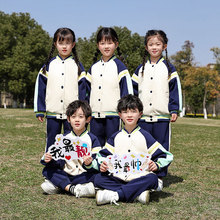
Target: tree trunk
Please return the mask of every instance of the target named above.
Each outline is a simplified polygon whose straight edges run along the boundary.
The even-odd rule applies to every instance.
[[[207,119],[207,112],[206,108],[203,108],[204,118],[205,119]]]
[[[180,117],[184,117],[185,115],[185,90],[183,90],[182,97],[183,100],[181,101],[183,101],[182,106],[183,104],[182,108],[182,112],[180,113]]]
[[[4,94],[4,103],[3,103],[5,110],[7,108],[6,99],[6,91]]]
[[[215,117],[216,117],[216,105],[215,100],[212,106],[213,112],[212,116]]]
[[[205,91],[203,101],[203,107],[204,119],[207,119],[207,114],[206,105],[206,101],[207,91],[205,87]]]
[[[26,108],[26,98],[24,98],[23,103],[23,108]]]
[[[13,100],[12,108],[13,106],[13,108],[17,108],[17,100]]]

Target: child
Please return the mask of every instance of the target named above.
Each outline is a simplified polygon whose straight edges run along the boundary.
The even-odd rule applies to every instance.
[[[84,156],[83,161],[80,159],[75,159],[68,162],[61,159],[56,161],[52,159],[52,155],[48,152],[44,154],[41,162],[45,167],[42,172],[44,177],[46,178],[45,182],[40,185],[46,194],[54,194],[58,192],[59,188],[73,194],[77,197],[89,197],[95,195],[95,191],[93,183],[92,183],[97,172],[98,168],[95,169],[96,165],[96,159],[92,164],[93,158],[90,156]],[[67,119],[70,124],[73,130],[64,136],[69,137],[80,137],[81,140],[85,141],[91,145],[93,153],[97,153],[101,148],[98,139],[86,129],[86,124],[90,123],[91,117],[91,109],[89,105],[84,101],[77,100],[69,104],[66,111]],[[88,172],[85,172],[87,168]],[[90,169],[90,167],[94,167]]]
[[[94,63],[91,67],[87,75],[89,83],[88,88],[88,97],[91,107],[93,111],[92,115],[93,117],[91,123],[91,132],[95,134],[98,138],[100,142],[101,146],[104,146],[106,139],[110,137],[113,133],[119,130],[120,122],[119,118],[116,111],[117,101],[122,97],[128,94],[133,94],[133,90],[130,75],[126,67],[114,54],[116,48],[120,57],[120,52],[117,34],[114,29],[105,27],[100,29],[97,35],[97,46],[98,48],[94,59]],[[100,51],[103,57],[97,62],[96,61]]]
[[[153,189],[158,191],[162,189],[162,181],[157,177],[156,173],[162,168],[170,163],[173,159],[173,155],[167,151],[146,131],[141,128],[137,125],[138,121],[141,117],[143,109],[142,103],[138,97],[133,95],[128,95],[119,100],[117,109],[120,117],[124,123],[124,128],[113,134],[106,144],[104,148],[100,150],[98,160],[101,161],[100,156],[105,157],[112,154],[122,155],[130,153],[148,153],[152,156],[149,162],[149,167],[147,171],[143,171],[140,173],[108,175],[108,165],[106,161],[103,161],[100,166],[100,170],[102,173],[96,175],[94,182],[94,186],[105,189],[106,190],[99,190],[96,195],[97,206],[98,205],[109,203],[115,203],[118,201],[132,202],[136,199],[143,204],[149,203],[149,190]]]
[[[60,133],[63,125],[64,132],[70,131],[70,127],[66,119],[65,111],[68,104],[75,100],[85,100],[86,94],[86,80],[85,73],[84,69],[82,65],[79,61],[76,51],[75,40],[75,34],[71,29],[67,28],[59,28],[54,35],[52,47],[47,60],[45,64],[39,73],[36,82],[35,88],[34,107],[34,111],[36,112],[36,116],[40,122],[43,122],[45,113],[47,120],[47,137],[46,152],[50,146],[54,143],[56,135]],[[58,51],[58,55],[52,58],[55,49],[59,50]],[[71,54],[72,51],[73,57]]]
[[[143,115],[139,123],[140,127],[148,131],[168,152],[170,148],[170,139],[171,133],[169,121],[174,122],[177,120],[178,114],[182,107],[182,101],[181,86],[179,78],[175,68],[168,60],[167,55],[167,44],[168,40],[166,34],[160,30],[151,30],[146,33],[145,40],[145,46],[146,52],[144,56],[142,65],[138,67],[132,77],[134,92],[141,100],[144,106],[144,110]],[[159,178],[167,175],[167,166],[158,173]],[[166,59],[163,58],[162,53],[165,49],[166,55]]]

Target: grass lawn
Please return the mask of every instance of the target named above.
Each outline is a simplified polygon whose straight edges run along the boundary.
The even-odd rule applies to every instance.
[[[38,122],[32,110],[12,109],[0,109],[0,219],[91,219],[164,219],[220,219],[220,128],[220,120],[183,118],[179,118],[177,122],[172,124],[172,132],[171,151],[174,155],[174,160],[169,169],[169,174],[164,181],[164,190],[161,192],[152,192],[149,206],[138,203],[123,203],[119,202],[119,206],[112,205],[96,206],[95,199],[82,198],[78,199],[67,194],[45,195],[40,188],[43,178],[41,174],[43,166],[39,162],[44,150],[46,133],[45,132],[45,123]]]

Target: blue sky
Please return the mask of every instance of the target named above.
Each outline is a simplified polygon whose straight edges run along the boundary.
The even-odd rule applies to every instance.
[[[89,38],[93,32],[95,32],[100,25],[105,26],[125,26],[134,33],[136,32],[143,37],[148,29],[161,29],[165,31],[169,39],[168,46],[168,54],[172,55],[181,50],[185,40],[189,40],[194,43],[193,54],[198,65],[202,66],[215,62],[213,54],[209,49],[213,47],[220,47],[220,0],[185,0],[181,1],[175,0],[151,0],[111,0],[107,1],[101,0],[39,0],[35,1],[27,0],[0,0],[0,11],[9,14],[13,13],[26,12],[30,13],[31,18],[35,19],[38,24],[42,25],[43,29],[52,36],[57,28],[65,26],[73,29],[77,37],[85,37]]]

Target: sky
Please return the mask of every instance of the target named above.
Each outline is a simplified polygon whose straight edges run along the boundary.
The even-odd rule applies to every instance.
[[[168,40],[168,55],[170,56],[181,50],[186,40],[191,41],[194,45],[193,52],[195,60],[198,66],[204,66],[210,63],[215,63],[213,52],[209,50],[213,47],[220,47],[220,0],[185,0],[181,1],[175,0],[151,0],[86,0],[33,0],[0,0],[0,10],[7,14],[16,13],[29,13],[32,18],[46,31],[52,36],[57,29],[61,27],[70,27],[75,33],[77,38],[88,38],[96,31],[99,26],[113,27],[114,26],[127,27],[133,34],[136,33],[144,37],[148,29],[161,29],[167,34]]]

